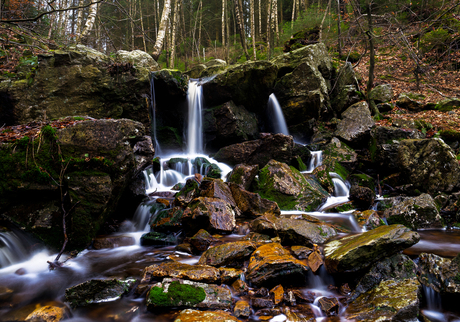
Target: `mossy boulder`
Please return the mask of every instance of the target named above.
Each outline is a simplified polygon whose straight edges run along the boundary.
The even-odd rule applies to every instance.
[[[401,280],[386,280],[382,281],[374,288],[361,295],[348,306],[345,313],[347,319],[370,322],[373,321],[416,321],[419,315],[419,311],[421,290],[420,285],[416,278],[410,278]]]
[[[229,289],[218,285],[201,283],[185,280],[176,280],[165,278],[163,281],[152,286],[147,295],[147,309],[151,311],[157,310],[158,308],[179,307],[211,308],[215,309],[228,309],[231,307],[232,301],[231,293]]]
[[[431,288],[439,293],[460,293],[460,257],[458,254],[454,259],[444,258],[434,254],[422,253],[419,257],[420,259],[418,267],[419,271],[418,279],[424,285]]]
[[[377,211],[373,210],[366,210],[362,211],[355,211],[352,213],[356,220],[359,226],[363,228],[367,231],[368,231],[380,226],[385,225],[385,222],[379,216]]]
[[[282,162],[289,163],[292,157],[292,154],[294,143],[292,136],[288,136],[283,134],[277,133],[279,134],[270,134],[264,135],[261,139],[230,145],[219,150],[213,157],[217,160],[232,165],[240,164],[257,165],[261,168],[263,167],[272,159]]]
[[[249,258],[249,257],[256,248],[252,242],[246,241],[238,241],[236,242],[232,242],[212,247],[205,251],[201,256],[198,262],[199,265],[222,266],[234,266],[240,263]]]
[[[153,231],[167,233],[172,232],[176,232],[182,228],[182,222],[181,222],[184,210],[181,206],[173,206],[175,207],[164,209],[160,209],[154,212],[151,217],[149,221],[149,225]]]
[[[413,111],[418,111],[422,109],[424,105],[423,101],[426,97],[424,95],[416,93],[408,92],[406,93],[401,93],[398,98],[396,104],[397,106]]]
[[[261,246],[255,250],[250,259],[247,271],[246,277],[249,282],[257,286],[275,286],[279,284],[294,284],[298,286],[305,278],[304,274],[309,270],[308,266],[302,262],[296,259],[278,243],[269,243],[269,244]]]
[[[449,192],[456,188],[459,184],[460,174],[458,161],[454,152],[449,146],[439,139],[408,139],[400,142],[398,149],[398,154],[397,163],[405,183],[412,184],[415,188],[432,193],[440,191]]]
[[[230,204],[237,213],[239,213],[236,203],[233,197],[232,192],[228,185],[220,179],[206,178],[202,180],[200,187],[200,197],[215,198],[221,199]]]
[[[242,186],[245,190],[249,190],[250,187],[260,168],[256,165],[251,166],[243,164],[237,164],[229,174],[228,173],[227,182],[237,184]]]
[[[131,64],[136,68],[145,68],[149,71],[156,71],[160,69],[158,63],[147,53],[143,51],[139,50],[128,51],[122,50],[116,51],[116,61],[122,63],[127,63]]]
[[[231,101],[223,104],[217,107],[206,109],[205,108],[203,117],[204,121],[204,125],[205,143],[208,150],[215,151],[221,148],[228,145],[256,139],[259,137],[258,122],[256,115],[247,111],[243,106],[237,106]]]
[[[374,100],[376,104],[377,103],[390,102],[393,98],[393,90],[391,84],[381,84],[383,85],[378,85],[374,88],[373,88],[369,94],[369,99]]]
[[[443,222],[434,199],[428,194],[424,193],[416,197],[400,197],[392,198],[392,205],[384,211],[384,217],[386,217],[389,223],[394,224],[398,223],[414,229],[427,228],[443,228]]]
[[[266,61],[249,61],[239,65],[231,66],[211,80],[203,84],[203,93],[205,102],[207,106],[217,106],[231,100],[237,105],[243,105],[249,112],[260,113],[264,112],[265,108],[265,103],[260,102],[267,102],[277,75],[277,67],[273,63]]]
[[[327,243],[324,248],[326,268],[331,273],[356,272],[366,268],[383,258],[394,254],[417,243],[420,239],[420,235],[401,225],[392,225],[388,226],[381,226],[359,235],[351,236]]]
[[[72,308],[87,306],[91,304],[104,303],[120,299],[123,294],[127,293],[134,284],[135,280],[131,279],[125,280],[110,279],[106,280],[93,279],[71,287],[65,290],[65,298],[66,302],[69,302]]]
[[[182,224],[188,227],[189,232],[195,232],[202,228],[222,233],[231,233],[234,228],[236,223],[235,221],[236,215],[231,204],[221,199],[204,197],[199,197],[192,201],[185,210],[182,219]]]
[[[239,210],[239,214],[245,217],[253,218],[262,215],[267,214],[280,215],[280,209],[277,203],[263,198],[257,193],[250,192],[244,189],[241,185],[230,183],[229,185],[234,199],[237,206]]]
[[[446,112],[454,110],[459,108],[460,106],[460,99],[456,98],[448,98],[443,100],[442,100],[435,105],[434,109],[439,111]]]
[[[337,75],[334,81],[333,89],[331,95],[331,104],[333,109],[338,116],[345,110],[350,106],[360,101],[361,99],[358,93],[358,81],[352,65],[349,61],[338,69]]]
[[[199,185],[197,181],[194,179],[187,179],[186,183],[185,184],[175,196],[174,203],[174,205],[185,207],[194,199],[200,195]]]
[[[264,167],[260,171],[256,192],[260,194],[262,198],[277,202],[281,210],[297,210],[312,211],[317,209],[323,201],[327,198],[328,194],[317,181],[310,177],[306,177],[293,167],[289,167],[287,164],[272,160]]]

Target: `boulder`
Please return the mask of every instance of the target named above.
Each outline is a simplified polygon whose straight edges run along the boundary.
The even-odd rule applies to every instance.
[[[179,192],[175,195],[174,204],[174,205],[178,206],[185,207],[194,199],[198,197],[200,195],[199,184],[195,179],[187,179],[185,186],[181,188]]]
[[[189,76],[189,77],[193,79],[197,79],[201,77],[202,73],[207,69],[206,65],[202,64],[197,64],[190,69],[183,73],[185,74]]]
[[[353,214],[359,226],[363,228],[367,231],[386,224],[385,223],[379,216],[377,211],[373,210],[366,210],[364,211],[354,211]]]
[[[347,237],[327,243],[324,248],[325,260],[327,270],[331,273],[354,272],[367,268],[375,262],[383,258],[396,253],[417,243],[420,239],[419,233],[411,231],[407,228],[401,225],[391,225],[389,226],[381,226],[367,232],[357,235]]]
[[[227,65],[226,61],[219,59],[212,59],[204,64],[206,68],[206,69],[201,72],[200,77],[209,77],[218,73],[225,70],[227,67]]]
[[[160,308],[181,307],[207,308],[218,309],[230,309],[232,304],[232,298],[230,290],[228,288],[212,284],[201,283],[185,280],[180,280],[165,278],[163,281],[152,286],[147,295],[147,309],[150,311],[155,311]]]
[[[291,216],[291,218],[284,216],[280,218],[272,215],[264,215],[251,222],[251,229],[256,232],[266,234],[273,236],[278,236],[281,240],[283,244],[292,245],[303,245],[312,247],[315,244],[323,244],[338,234],[332,226],[307,215],[303,216]]]
[[[229,184],[232,194],[237,206],[240,211],[242,216],[252,218],[267,214],[279,215],[280,211],[279,207],[277,203],[260,197],[259,193],[254,193],[247,191],[241,186],[237,184],[231,183]]]
[[[381,84],[383,85],[378,85],[370,91],[369,95],[369,99],[374,100],[376,104],[377,103],[382,103],[391,101],[393,98],[393,92],[391,84]]]
[[[392,206],[388,208],[384,211],[384,217],[386,217],[389,223],[399,223],[404,225],[413,229],[428,228],[443,228],[443,222],[434,199],[430,195],[425,193],[417,197],[401,197],[391,198]]]
[[[349,199],[356,205],[364,209],[368,209],[370,207],[374,204],[375,196],[375,192],[369,188],[367,187],[362,187],[357,185],[353,185],[350,189],[349,194]]]
[[[421,139],[425,137],[420,131],[415,129],[401,128],[390,126],[380,126],[372,128],[371,132],[371,140],[369,149],[370,151],[372,161],[378,165],[382,172],[398,171],[398,148],[401,141],[405,139]]]
[[[359,145],[363,143],[367,143],[369,139],[370,130],[374,127],[375,122],[371,116],[367,102],[363,101],[357,103],[353,105],[348,108],[342,114],[342,119],[338,125],[336,130],[335,135],[340,138],[352,145]]]
[[[222,266],[234,266],[240,263],[249,258],[249,257],[256,248],[252,242],[246,241],[238,241],[236,242],[232,242],[212,247],[206,250],[201,256],[198,262],[199,265]]]
[[[423,101],[426,97],[425,96],[421,94],[408,92],[409,93],[401,93],[398,98],[396,104],[399,107],[407,109],[411,111],[418,111],[422,109],[424,104]]]
[[[177,245],[178,243],[178,239],[176,235],[172,234],[167,234],[153,231],[143,234],[140,239],[140,244],[143,246],[158,246]]]
[[[165,263],[151,265],[144,268],[142,275],[141,284],[149,284],[156,280],[161,280],[166,277],[184,279],[198,282],[209,283],[220,283],[220,273],[218,269],[207,265],[191,265],[179,262],[163,262]]]
[[[165,233],[178,231],[183,226],[181,221],[184,213],[183,208],[177,206],[175,207],[169,208],[157,211],[153,213],[149,221],[149,224],[152,230],[158,233],[166,232]]]
[[[366,322],[377,321],[417,321],[419,313],[420,299],[420,285],[415,277],[401,280],[386,280],[382,281],[374,288],[361,295],[347,307],[345,314],[347,319]]]
[[[205,230],[201,228],[195,235],[190,238],[190,243],[196,251],[201,252],[205,251],[215,240],[216,239]]]
[[[319,183],[309,176],[305,177],[296,169],[278,161],[272,160],[264,167],[260,170],[257,191],[262,197],[277,203],[282,210],[298,210],[311,211],[316,210],[329,194],[323,189]]]
[[[277,75],[277,68],[273,63],[266,61],[249,61],[239,65],[231,66],[211,80],[203,84],[203,95],[206,106],[217,106],[231,100],[237,105],[244,105],[247,110],[258,114],[264,112],[265,108],[265,103],[260,102],[267,102]]]
[[[282,162],[288,163],[292,157],[292,151],[294,144],[292,136],[287,136],[283,134],[269,134],[263,136],[261,139],[230,145],[219,150],[213,157],[218,161],[233,165],[240,164],[257,165],[261,168],[265,166],[269,160],[273,159]]]
[[[174,322],[193,322],[197,321],[204,322],[220,322],[241,321],[229,313],[224,311],[217,310],[213,311],[203,311],[190,309],[186,309],[181,311],[177,317],[175,318]]]
[[[333,108],[335,112],[339,115],[345,110],[352,105],[360,101],[361,99],[358,94],[358,81],[357,79],[351,63],[347,61],[338,71],[337,76],[334,83],[333,90],[331,96],[332,98],[331,103]]]
[[[434,254],[422,253],[419,257],[420,261],[418,263],[418,277],[420,282],[424,285],[431,288],[439,293],[460,293],[460,257],[458,254],[454,259],[444,258]]]
[[[243,318],[247,319],[250,316],[251,312],[251,308],[248,302],[243,300],[239,300],[238,303],[237,301],[233,310],[234,315],[239,318]]]
[[[244,274],[243,270],[234,268],[225,267],[221,267],[219,268],[221,279],[221,283],[224,284],[229,284],[229,285],[233,283],[238,279],[240,279],[243,275]]]
[[[249,112],[242,106],[237,106],[231,100],[219,106],[204,110],[203,118],[205,141],[206,148],[212,151],[216,151],[225,146],[259,138],[258,122],[255,114]]]
[[[236,208],[236,203],[232,194],[232,192],[228,185],[221,180],[217,179],[206,178],[201,182],[200,189],[200,196],[210,198],[217,198],[229,203],[232,207]]]
[[[204,197],[199,197],[190,203],[183,213],[182,222],[183,225],[187,226],[190,232],[197,231],[201,228],[212,230],[222,233],[231,233],[235,227],[236,222],[235,221],[236,215],[231,204],[221,199]]]
[[[321,185],[328,193],[332,195],[334,192],[334,183],[331,176],[329,171],[327,171],[328,167],[324,164],[319,166],[318,166],[314,169],[312,173],[317,179]]]
[[[116,61],[120,63],[127,63],[131,64],[136,68],[146,68],[150,71],[156,71],[160,69],[160,67],[156,61],[147,53],[143,51],[139,50],[128,51],[122,50],[116,51]]]
[[[299,286],[299,282],[304,280],[304,273],[308,272],[308,267],[302,262],[296,259],[278,243],[272,243],[258,247],[251,257],[247,270],[246,278],[249,282],[257,286],[266,285],[270,285],[274,286],[283,283],[293,283]]]
[[[58,322],[67,318],[68,316],[67,311],[66,313],[66,308],[56,306],[46,305],[36,309],[25,318],[25,322]]]
[[[345,165],[350,168],[357,162],[358,156],[356,152],[350,147],[345,143],[334,137],[324,148],[322,152],[322,163],[335,170],[335,163],[338,162]],[[337,173],[345,180],[348,177],[341,174],[339,169],[339,171],[333,171]]]
[[[435,105],[434,109],[439,111],[446,112],[451,111],[460,107],[460,99],[456,98],[447,98],[443,100],[442,100]]]
[[[411,184],[416,188],[425,191],[434,193],[440,191],[450,192],[458,186],[460,176],[459,165],[455,154],[451,148],[440,139],[408,139],[400,142],[398,149],[398,155],[397,162],[404,181]]]
[[[237,164],[229,174],[228,173],[227,182],[236,184],[241,185],[243,189],[248,190],[250,189],[251,185],[259,170],[259,168],[257,165],[253,165]]]
[[[91,304],[104,303],[120,299],[123,294],[127,293],[136,281],[132,279],[123,280],[113,279],[103,280],[97,279],[93,279],[65,289],[65,298],[66,302],[69,302],[72,308],[87,306]]]
[[[391,280],[400,281],[416,277],[417,268],[415,264],[408,256],[401,254],[397,254],[390,257],[385,258],[382,260],[375,263],[365,275],[361,278],[353,291],[348,298],[348,302],[352,302],[361,295],[371,290],[375,287],[382,281]]]

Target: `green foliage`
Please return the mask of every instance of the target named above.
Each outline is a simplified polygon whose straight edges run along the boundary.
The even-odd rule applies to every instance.
[[[460,141],[460,132],[450,129],[446,129],[448,130],[441,130],[438,132],[441,138],[447,141]]]
[[[206,298],[206,294],[203,288],[185,284],[181,284],[177,281],[173,281],[169,286],[167,293],[161,288],[156,286],[152,287],[149,293],[149,298],[151,302],[156,306],[193,306],[201,302]]]
[[[424,34],[421,38],[420,44],[420,48],[424,54],[425,53],[435,50],[439,52],[444,52],[449,47],[450,41],[451,36],[447,30],[442,28],[437,29]]]

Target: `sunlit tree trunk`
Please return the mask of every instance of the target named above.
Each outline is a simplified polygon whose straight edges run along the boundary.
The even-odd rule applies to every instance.
[[[176,45],[176,41],[177,25],[179,25],[180,21],[180,8],[181,0],[175,0],[174,10],[174,14],[172,27],[172,31],[170,49],[171,53],[170,62],[170,67],[174,69],[175,51]]]
[[[226,45],[225,38],[225,16],[226,4],[226,0],[222,0],[222,48],[225,48],[225,43]]]
[[[97,14],[98,4],[96,3],[94,4],[92,4],[89,8],[89,12],[88,17],[86,21],[85,26],[81,34],[81,36],[80,40],[83,39],[88,36],[91,31],[93,28],[95,20]]]
[[[243,51],[245,55],[247,60],[249,60],[249,56],[246,43],[246,38],[245,31],[244,22],[242,14],[242,9],[241,0],[234,0],[235,4],[235,12],[239,30],[240,35],[240,39],[243,49]]]
[[[270,58],[271,52],[271,32],[270,28],[271,14],[271,0],[268,0],[267,3],[267,19],[266,30],[267,48],[267,58]]]
[[[278,13],[278,0],[274,0],[274,4],[275,12],[274,10],[275,16],[275,33],[277,41],[278,44],[279,40],[279,30]]]
[[[156,61],[159,58],[163,44],[166,33],[167,23],[168,25],[168,20],[171,9],[171,0],[165,0],[159,29],[155,44],[153,50],[152,56]]]
[[[295,15],[296,9],[296,2],[298,1],[294,0],[293,1],[292,15],[291,20],[291,36],[293,35],[294,31],[293,32],[294,28]]]
[[[277,15],[277,0],[272,0],[272,4],[271,21],[271,25],[272,35],[273,35],[271,43],[273,44],[272,48],[276,47],[275,46],[275,41],[274,43],[275,35],[277,35],[277,28],[276,30],[277,24],[276,25]]]
[[[80,8],[82,9],[78,9],[76,27],[76,38],[79,39],[81,38],[81,30],[83,19],[83,11],[84,9]],[[83,6],[84,2],[84,0],[79,0],[78,4],[79,6]]]
[[[328,12],[331,5],[331,0],[329,0],[325,11],[320,25],[319,32],[319,40],[322,41],[322,34],[324,22]]]
[[[258,10],[259,18],[259,38],[261,37],[262,33],[262,11],[261,0],[259,0],[258,4],[259,6]]]
[[[141,5],[141,0],[139,0],[138,5],[139,5],[140,21],[141,25],[142,37],[144,49],[145,52],[147,52],[146,41],[145,36],[145,32],[143,18],[143,13]]]
[[[199,19],[198,36],[197,48],[198,52],[198,58],[199,56],[199,52],[201,44],[201,40],[202,22],[202,0],[200,0],[199,11],[200,18]],[[203,54],[203,58],[204,60],[204,56]]]
[[[256,53],[255,34],[256,34],[255,23],[254,3],[255,0],[251,0],[250,5],[251,26],[251,31],[253,50],[253,57],[254,61],[257,60]]]

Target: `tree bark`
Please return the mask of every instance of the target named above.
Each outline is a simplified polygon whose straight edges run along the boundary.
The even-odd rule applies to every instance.
[[[259,6],[258,10],[259,18],[259,38],[261,37],[262,33],[262,11],[261,0],[259,0],[258,4]]]
[[[292,15],[291,20],[291,37],[294,33],[294,28],[293,28],[294,26],[295,16],[296,6],[296,2],[298,1],[294,0],[293,1]]]
[[[246,43],[246,39],[244,23],[242,15],[242,7],[241,0],[234,0],[235,5],[235,9],[238,26],[240,35],[240,39],[243,49],[243,51],[245,55],[247,60],[250,58],[248,52]]]
[[[255,18],[254,5],[254,1],[256,0],[251,0],[250,5],[251,26],[251,31],[253,50],[253,58],[255,62],[257,60],[256,53],[255,35],[256,31],[255,26]]]
[[[225,43],[226,45],[225,38],[225,16],[226,4],[226,0],[222,0],[222,48],[225,48]]]
[[[157,38],[154,47],[152,55],[153,58],[157,61],[160,55],[164,40],[166,33],[166,29],[168,24],[168,20],[171,9],[171,0],[165,0],[159,29]]]
[[[323,25],[328,12],[331,5],[331,0],[329,0],[323,17],[320,25],[319,32],[319,41],[322,41],[322,35]]]
[[[83,39],[89,35],[89,34],[93,28],[95,20],[97,14],[98,4],[96,3],[94,4],[92,4],[89,9],[89,13],[85,26],[84,30],[82,31],[80,40]]]
[[[180,8],[181,0],[173,0],[175,1],[174,8],[174,15],[173,20],[171,41],[170,48],[171,53],[170,62],[170,68],[174,68],[175,53],[176,43],[176,38],[177,26],[180,22],[180,14],[179,12]]]
[[[267,57],[269,60],[271,53],[271,40],[270,42],[271,36],[271,29],[270,31],[271,22],[270,24],[271,18],[271,4],[272,0],[268,0],[267,5],[267,24],[266,29],[267,47]]]
[[[381,115],[374,101],[369,99],[369,94],[372,89],[374,80],[375,58],[375,53],[373,33],[372,14],[371,16],[372,10],[372,1],[367,3],[368,32],[366,32],[368,39],[370,50],[369,72],[367,86],[367,90],[366,94],[369,106],[374,115]]]

